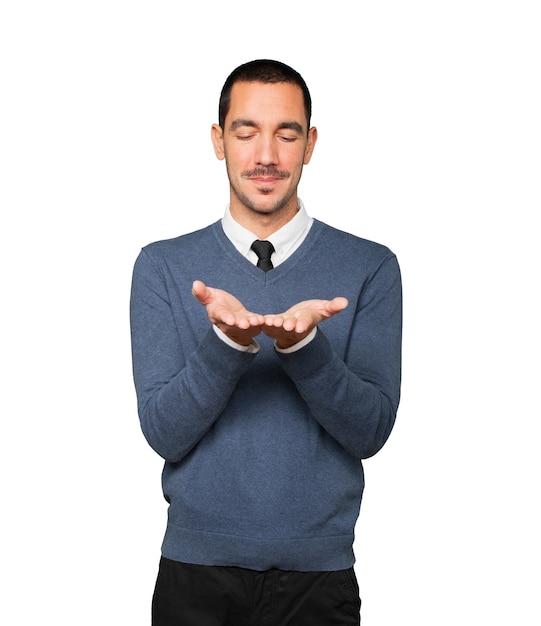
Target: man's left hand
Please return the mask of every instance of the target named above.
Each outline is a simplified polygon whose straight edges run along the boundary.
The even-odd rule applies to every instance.
[[[278,348],[286,349],[294,345],[309,335],[318,324],[340,312],[348,306],[348,300],[343,297],[336,297],[331,300],[309,300],[298,303],[283,313],[265,315],[265,322],[261,328],[262,332],[275,340]]]

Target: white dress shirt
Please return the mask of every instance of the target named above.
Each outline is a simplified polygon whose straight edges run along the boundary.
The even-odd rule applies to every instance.
[[[273,244],[275,251],[271,258],[274,268],[285,260],[302,244],[312,225],[313,219],[309,217],[300,198],[298,202],[299,209],[295,216],[286,224],[267,238]],[[235,221],[232,216],[228,205],[226,212],[222,220],[223,231],[240,253],[255,264],[257,263],[257,255],[251,249],[251,245],[258,237]]]

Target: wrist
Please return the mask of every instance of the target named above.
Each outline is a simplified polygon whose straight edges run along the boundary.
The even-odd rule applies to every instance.
[[[315,336],[317,331],[317,326],[305,337],[301,339],[296,342],[286,342],[275,340],[274,345],[275,349],[279,352],[286,353],[291,353],[301,349],[313,340]]]

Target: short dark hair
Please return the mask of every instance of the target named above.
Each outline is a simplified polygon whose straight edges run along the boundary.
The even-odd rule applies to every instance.
[[[260,59],[245,63],[236,68],[228,77],[225,82],[220,95],[218,116],[220,128],[224,129],[225,119],[230,107],[232,87],[237,82],[285,83],[297,85],[302,91],[305,111],[307,122],[307,130],[310,126],[312,107],[311,96],[305,81],[299,73],[289,66],[279,61],[264,59]]]

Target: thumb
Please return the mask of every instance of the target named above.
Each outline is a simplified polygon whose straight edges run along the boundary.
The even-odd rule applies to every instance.
[[[192,285],[192,293],[194,296],[201,304],[206,305],[211,301],[212,297],[211,290],[203,282],[199,280],[195,280]]]
[[[348,300],[344,297],[334,297],[329,303],[329,309],[336,313],[341,311],[349,305]]]

